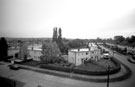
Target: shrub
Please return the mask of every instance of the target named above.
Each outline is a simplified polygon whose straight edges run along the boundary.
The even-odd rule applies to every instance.
[[[3,58],[2,57],[1,61],[6,61],[4,62],[9,61],[7,60],[13,58],[13,56],[12,56],[7,56]]]
[[[58,65],[51,65],[41,64],[40,67],[41,68],[49,69],[54,70],[66,72],[70,72],[72,70],[70,68],[57,66]]]

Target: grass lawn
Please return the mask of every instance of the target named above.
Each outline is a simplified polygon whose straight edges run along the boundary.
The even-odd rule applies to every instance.
[[[101,59],[101,60],[96,62],[96,61],[89,63],[85,63],[87,64],[80,65],[74,68],[78,69],[92,71],[106,71],[108,66],[110,65],[110,67],[115,68],[116,66],[112,61],[105,59]]]
[[[110,60],[106,59],[101,59],[99,62],[98,60],[96,64],[100,65],[106,68],[110,65],[111,68],[115,68],[117,66],[114,64],[115,63]]]
[[[90,71],[103,71],[107,70],[103,67],[95,64],[89,63],[81,65],[80,65],[74,68],[77,69]]]

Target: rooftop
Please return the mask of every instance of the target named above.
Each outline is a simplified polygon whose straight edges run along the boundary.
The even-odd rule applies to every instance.
[[[80,49],[71,49],[70,51],[78,52],[81,51],[89,51],[89,48],[82,48]]]

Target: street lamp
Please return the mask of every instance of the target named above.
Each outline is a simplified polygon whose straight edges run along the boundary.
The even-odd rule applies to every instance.
[[[110,57],[106,62],[107,66],[106,64],[107,76],[107,87],[109,87],[109,82],[110,76],[109,78],[110,72],[110,65],[108,61],[110,61]]]
[[[112,49],[113,55],[114,58],[114,52],[115,54],[114,50],[115,52],[114,48]]]
[[[110,68],[110,64],[107,69],[107,87],[109,87],[109,78]]]

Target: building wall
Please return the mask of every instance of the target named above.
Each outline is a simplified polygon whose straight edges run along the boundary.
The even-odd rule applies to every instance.
[[[68,54],[68,62],[75,64],[76,54],[75,52],[69,51]]]
[[[76,65],[79,65],[84,63],[84,60],[86,60],[90,59],[90,52],[89,51],[85,51],[83,52],[77,52],[76,55]]]
[[[75,64],[76,66],[84,63],[84,61],[88,61],[90,59],[97,61],[100,60],[101,55],[101,51],[98,49],[94,49],[96,50],[88,51],[69,51],[68,54],[68,62]]]
[[[42,56],[42,44],[33,44],[28,46],[29,54],[29,58],[31,58],[36,61],[40,61],[40,56]]]
[[[101,56],[101,51],[98,49],[91,51],[91,59],[96,60],[96,61],[100,60]]]
[[[29,58],[32,58],[33,60],[40,61],[40,56],[42,56],[42,55],[41,51],[33,50],[29,50]]]
[[[19,53],[20,50],[12,49],[14,50],[11,49],[9,50],[8,51],[8,55],[10,56],[14,56],[16,54],[14,53]]]

